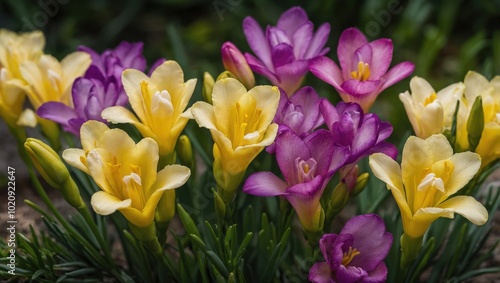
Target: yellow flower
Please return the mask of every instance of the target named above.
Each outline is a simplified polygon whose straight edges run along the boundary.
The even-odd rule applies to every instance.
[[[190,100],[196,84],[196,79],[191,79],[184,83],[184,75],[182,70],[176,61],[167,61],[154,70],[150,78],[140,71],[132,69],[128,69],[123,72],[122,81],[126,92],[129,98],[129,102],[137,117],[130,111],[123,107],[119,106],[112,107],[105,109],[102,113],[102,117],[113,123],[129,123],[135,126],[144,137],[151,137],[158,143],[161,156],[169,155],[174,151],[176,142],[179,136],[189,119],[181,115]]]
[[[407,91],[398,95],[403,104],[409,119],[415,132],[415,135],[421,138],[426,138],[434,134],[441,133],[443,130],[451,128],[453,116],[455,110],[456,102],[463,93],[464,85],[461,83],[455,83],[443,89],[436,93],[430,84],[426,80],[419,77],[413,77],[410,83],[411,94]]]
[[[5,29],[0,29],[0,67],[6,68],[10,73],[13,78],[22,79],[22,76],[20,71],[20,67],[23,62],[30,61],[37,61],[43,53],[43,51],[45,44],[45,38],[42,32],[38,31],[35,31],[27,33],[17,34]]]
[[[385,182],[392,193],[401,212],[404,234],[412,238],[421,238],[434,220],[440,217],[453,218],[455,213],[460,214],[476,225],[482,225],[487,221],[488,213],[483,205],[470,196],[460,196],[450,197],[467,184],[474,176],[480,168],[481,160],[478,154],[470,152],[454,153],[448,141],[443,135],[437,134],[424,140],[414,136],[409,138],[404,146],[401,166],[388,156],[377,152],[369,157],[369,164],[375,176]]]
[[[472,107],[476,98],[481,95],[484,115],[484,127],[481,138],[475,150],[482,158],[482,168],[500,157],[500,76],[495,77],[491,82],[479,73],[470,71],[466,76],[464,80],[465,88],[464,96],[461,101],[457,124],[457,141],[461,149],[468,149],[469,145],[467,128],[467,124]]]
[[[218,187],[229,192],[229,197],[223,196],[224,200],[228,201],[241,180],[242,176],[250,163],[263,149],[274,141],[277,133],[278,125],[272,122],[278,106],[280,95],[277,87],[265,86],[257,86],[247,91],[243,85],[237,79],[227,78],[216,82],[213,89],[212,97],[213,105],[205,102],[196,102],[191,109],[192,116],[200,126],[209,129],[215,142],[213,149],[214,159],[214,172]]]
[[[5,121],[9,127],[14,128],[16,127],[16,124],[23,110],[23,106],[25,99],[25,95],[19,85],[22,85],[22,81],[19,80],[12,77],[8,69],[4,68],[0,68],[0,115]]]
[[[91,199],[91,204],[96,213],[103,215],[108,215],[118,210],[126,217],[129,222],[138,227],[147,227],[153,223],[156,207],[164,191],[178,188],[186,182],[190,175],[190,170],[186,167],[178,165],[171,165],[167,166],[157,173],[158,153],[158,145],[152,138],[145,138],[136,144],[125,132],[119,129],[109,129],[105,124],[95,121],[88,121],[81,127],[81,137],[82,149],[68,149],[63,152],[63,158],[71,165],[89,174],[102,190],[94,194]]]

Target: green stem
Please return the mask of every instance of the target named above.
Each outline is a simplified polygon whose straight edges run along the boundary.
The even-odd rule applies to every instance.
[[[109,247],[102,236],[89,211],[87,207],[87,206],[78,209],[79,212],[87,223],[92,231],[92,233],[96,236],[99,243],[107,259],[112,263],[113,259],[110,252]]]

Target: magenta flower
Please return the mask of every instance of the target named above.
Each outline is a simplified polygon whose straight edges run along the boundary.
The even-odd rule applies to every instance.
[[[368,42],[362,32],[355,28],[348,28],[340,36],[337,53],[340,64],[340,68],[330,59],[324,56],[313,59],[310,66],[310,71],[320,79],[335,87],[344,102],[355,102],[361,105],[362,109],[366,112],[370,109],[378,94],[390,86],[409,76],[414,71],[414,64],[406,61],[399,64],[388,70],[392,59],[393,48],[392,41],[386,38]]]
[[[387,277],[387,268],[383,261],[387,255],[391,247],[393,240],[393,236],[386,230],[384,222],[378,215],[372,214],[354,216],[347,222],[339,234],[325,234],[320,240],[320,248],[324,257],[326,262],[315,263],[310,270],[308,279],[312,282],[319,283],[329,283],[333,282],[352,283],[372,283],[385,282]]]
[[[356,103],[349,103],[339,102],[335,107],[327,100],[322,100],[320,106],[320,110],[324,118],[325,123],[332,134],[336,145],[348,148],[348,156],[345,165],[356,164],[360,159],[376,152],[381,152],[395,159],[397,155],[397,148],[393,145],[385,141],[390,135],[393,129],[389,122],[381,121],[378,116],[372,113],[364,114],[360,106]]]
[[[322,99],[320,98],[314,88],[306,86],[307,87],[303,87],[293,94],[290,98],[282,91],[278,108],[273,122],[281,126],[282,125],[286,126],[301,138],[303,138],[324,123],[323,117],[320,111],[320,103]],[[272,154],[275,150],[275,145],[274,143],[266,148],[267,152]]]
[[[253,73],[250,67],[247,62],[245,57],[237,47],[231,42],[225,42],[221,48],[222,61],[225,69],[233,74],[247,89],[252,89],[255,85],[255,78]]]
[[[327,23],[322,24],[314,34],[313,29],[313,23],[309,20],[305,11],[299,7],[293,7],[281,15],[276,26],[267,26],[265,34],[255,19],[248,17],[244,19],[243,24],[244,32],[250,47],[257,57],[247,53],[245,55],[248,63],[253,71],[262,75],[269,79],[273,84],[279,86],[290,97],[300,86],[305,75],[308,71],[309,67],[309,61],[318,56],[325,55],[329,50],[329,48],[323,48],[328,38],[331,26]]]
[[[283,196],[288,200],[295,210],[304,229],[310,231],[319,231],[322,227],[322,208],[320,204],[320,198],[328,182],[333,175],[344,163],[346,154],[343,148],[333,146],[333,136],[329,131],[321,129],[314,132],[302,139],[287,127],[282,127],[276,138],[276,159],[285,180],[284,181],[277,176],[270,172],[257,172],[248,177],[243,187],[244,192],[258,196]]]
[[[107,123],[107,121],[101,118],[101,112],[106,108],[112,106],[124,106],[128,103],[128,98],[125,93],[121,81],[121,75],[124,70],[128,68],[133,68],[144,71],[146,67],[146,61],[142,54],[143,43],[134,43],[122,42],[113,50],[106,50],[100,55],[93,50],[87,47],[79,47],[78,50],[90,53],[92,60],[92,64],[88,69],[83,77],[76,79],[72,87],[72,98],[73,108],[59,102],[49,102],[45,103],[38,108],[37,113],[40,117],[51,120],[60,124],[64,130],[73,134],[79,136],[81,125],[89,120],[95,120]]]

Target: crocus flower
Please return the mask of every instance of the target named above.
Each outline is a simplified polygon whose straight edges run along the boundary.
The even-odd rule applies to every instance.
[[[376,152],[382,152],[396,159],[397,148],[393,145],[385,141],[390,135],[393,129],[391,125],[387,122],[381,121],[377,115],[372,113],[364,114],[360,106],[356,103],[349,103],[339,102],[335,107],[327,100],[322,100],[320,106],[320,110],[324,118],[325,123],[334,136],[334,141],[337,145],[349,148],[348,158],[345,163],[348,164],[354,164],[364,157]]]
[[[322,24],[314,34],[313,29],[313,23],[309,20],[305,11],[299,7],[293,7],[281,15],[276,26],[267,26],[265,34],[259,25],[256,20],[251,17],[245,18],[243,22],[243,29],[249,45],[257,57],[247,53],[245,55],[246,59],[252,70],[266,77],[275,85],[283,89],[288,96],[291,96],[300,86],[304,77],[308,71],[310,60],[318,56],[325,55],[329,50],[329,48],[323,48],[328,38],[331,26],[327,23]]]
[[[410,82],[411,96],[408,91],[400,94],[399,97],[403,104],[416,136],[425,139],[433,134],[437,134],[451,128],[452,122],[457,100],[461,97],[464,90],[464,83],[455,83],[443,89],[436,93],[432,87],[425,79],[418,77],[413,77]]]
[[[403,229],[405,234],[413,238],[422,237],[433,221],[440,217],[454,218],[454,213],[460,214],[475,224],[480,225],[484,224],[488,217],[488,213],[484,206],[472,197],[463,195],[451,197],[469,182],[479,170],[481,159],[477,153],[465,152],[453,154],[453,150],[445,136],[437,133],[424,140],[414,136],[409,137],[404,147],[402,158],[401,167],[393,159],[382,153],[376,153],[370,156],[369,164],[375,176],[387,184],[387,188],[390,189],[402,214]]]
[[[244,192],[258,196],[284,196],[293,207],[304,229],[311,232],[320,231],[323,226],[324,212],[319,201],[328,182],[339,167],[343,165],[346,155],[343,148],[333,147],[334,137],[329,131],[322,129],[316,131],[302,139],[289,129],[280,128],[280,132],[276,138],[276,159],[285,180],[281,179],[271,172],[257,172],[248,177],[243,187]]]
[[[176,142],[181,132],[189,119],[181,115],[185,109],[191,97],[196,83],[196,79],[191,79],[184,83],[184,75],[182,70],[178,63],[174,61],[165,61],[158,67],[153,72],[150,77],[138,70],[132,69],[128,69],[123,72],[122,81],[131,106],[136,115],[129,110],[122,106],[115,106],[107,108],[102,112],[102,117],[112,123],[129,123],[136,127],[144,137],[151,137],[158,143],[161,156],[171,155],[175,148]]]
[[[255,86],[255,80],[254,75],[244,56],[241,52],[232,42],[226,42],[222,45],[221,52],[223,64],[225,69],[230,72],[248,89],[249,89]]]
[[[376,98],[383,90],[405,78],[411,74],[414,69],[414,65],[409,62],[403,62],[388,70],[392,59],[393,47],[391,39],[382,38],[369,43],[361,31],[355,28],[348,28],[340,36],[337,53],[340,64],[340,69],[335,62],[324,56],[319,57],[311,61],[310,69],[312,73],[322,80],[333,86],[338,92],[344,102],[356,102],[361,105],[362,109],[366,112],[370,109]]]
[[[312,282],[319,283],[341,282],[350,283],[381,283],[386,281],[387,275],[387,267],[383,261],[389,252],[393,241],[393,236],[386,230],[384,222],[378,215],[372,214],[354,216],[345,224],[339,234],[325,234],[320,240],[320,249],[326,261],[324,262],[315,263],[310,270],[308,279]]]
[[[81,128],[81,139],[82,149],[75,148],[67,149],[63,152],[63,158],[71,165],[83,171],[91,176],[102,191],[95,192],[91,199],[91,204],[96,213],[103,215],[108,215],[118,210],[122,213],[129,222],[138,227],[147,227],[153,222],[157,204],[164,191],[178,188],[186,182],[190,175],[190,170],[186,167],[179,165],[172,165],[166,166],[157,173],[157,165],[159,158],[158,144],[151,138],[144,138],[136,144],[127,133],[119,129],[110,129],[103,123],[96,121],[87,121]]]
[[[311,87],[304,87],[295,92],[289,99],[284,92],[281,92],[280,102],[274,120],[278,125],[283,125],[289,128],[298,136],[303,137],[313,131],[324,123],[323,117],[319,109],[321,100],[316,91]],[[274,143],[265,149],[270,153],[274,153]]]
[[[272,122],[279,104],[279,91],[277,87],[267,86],[257,86],[247,91],[237,79],[227,78],[216,82],[213,88],[212,99],[214,105],[204,102],[196,102],[191,109],[192,116],[200,126],[209,129],[215,143],[213,148],[214,160],[214,173],[220,193],[226,202],[230,202],[249,164],[263,149],[274,141],[277,133],[278,125]]]
[[[105,50],[101,56],[88,47],[79,47],[79,49],[91,55],[92,60],[92,64],[86,72],[84,77],[78,78],[74,83],[72,89],[72,99],[73,105],[67,105],[61,102],[54,101],[45,103],[37,109],[37,113],[40,117],[54,121],[62,125],[64,130],[72,133],[78,137],[81,125],[88,120],[94,120],[106,122],[101,116],[102,110],[108,107],[115,106],[126,106],[128,98],[123,88],[121,81],[121,74],[127,68],[134,68],[144,71],[146,62],[142,54],[142,43],[133,43],[123,42],[113,50]]]

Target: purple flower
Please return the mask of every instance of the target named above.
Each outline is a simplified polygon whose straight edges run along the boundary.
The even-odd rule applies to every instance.
[[[321,99],[313,88],[307,86],[300,89],[289,98],[287,96],[282,90],[279,105],[273,122],[279,125],[285,125],[297,135],[302,138],[324,123],[323,117],[319,110]],[[275,144],[273,143],[265,149],[269,153],[274,153],[275,149]]]
[[[329,48],[323,48],[328,38],[331,26],[327,23],[322,24],[314,34],[313,29],[313,23],[309,20],[305,11],[299,7],[293,7],[282,14],[279,19],[276,26],[267,26],[265,34],[255,19],[248,17],[244,19],[243,24],[244,32],[250,47],[257,57],[257,58],[250,54],[245,54],[248,63],[253,71],[262,75],[269,79],[273,84],[279,86],[289,97],[300,87],[303,78],[308,71],[309,65],[309,61],[317,56],[324,55],[329,51]]]
[[[339,167],[343,165],[346,155],[343,148],[333,147],[333,136],[329,131],[321,129],[314,132],[302,139],[289,129],[282,127],[276,138],[276,159],[285,180],[284,181],[277,176],[270,172],[257,172],[248,177],[243,187],[244,192],[258,196],[283,196],[288,200],[295,210],[304,229],[310,231],[317,231],[323,228],[322,218],[323,210],[320,204],[320,198],[329,180]]]
[[[224,68],[233,74],[247,89],[252,89],[255,85],[255,80],[254,75],[244,56],[238,48],[231,42],[225,42],[221,48],[221,52]]]
[[[91,54],[92,64],[88,69],[83,77],[76,79],[72,87],[72,98],[73,108],[59,102],[49,102],[45,103],[38,108],[37,113],[40,117],[60,123],[64,130],[73,134],[79,136],[80,128],[83,123],[89,120],[96,120],[107,123],[107,121],[101,118],[101,112],[106,108],[112,106],[124,106],[128,103],[128,98],[125,93],[121,81],[121,75],[124,70],[128,68],[138,69],[144,71],[146,67],[146,61],[142,54],[143,43],[135,43],[123,42],[112,50],[106,50],[100,55],[90,48],[82,46],[77,49]]]
[[[369,110],[380,92],[392,85],[409,76],[414,71],[414,65],[410,62],[403,62],[388,70],[392,59],[393,48],[392,41],[386,38],[368,42],[362,32],[355,28],[347,28],[340,37],[337,52],[340,64],[340,68],[330,59],[324,56],[319,57],[312,60],[310,67],[311,72],[322,80],[333,86],[339,93],[343,101],[348,102],[358,102],[365,112]]]
[[[319,283],[341,282],[344,283],[370,283],[385,282],[387,275],[387,268],[383,261],[387,255],[391,247],[393,240],[393,236],[386,230],[384,222],[378,215],[372,214],[366,214],[353,217],[347,222],[339,234],[325,234],[320,240],[320,248],[324,257],[326,262],[315,263],[310,270],[308,279],[312,282]]]
[[[376,152],[381,152],[395,159],[397,155],[397,148],[384,140],[390,136],[393,129],[389,122],[381,121],[378,116],[372,113],[364,114],[360,106],[356,103],[349,103],[339,102],[335,107],[327,100],[322,100],[320,106],[320,110],[324,118],[325,123],[332,134],[336,145],[349,148],[348,158],[344,164],[354,164],[364,157]]]

